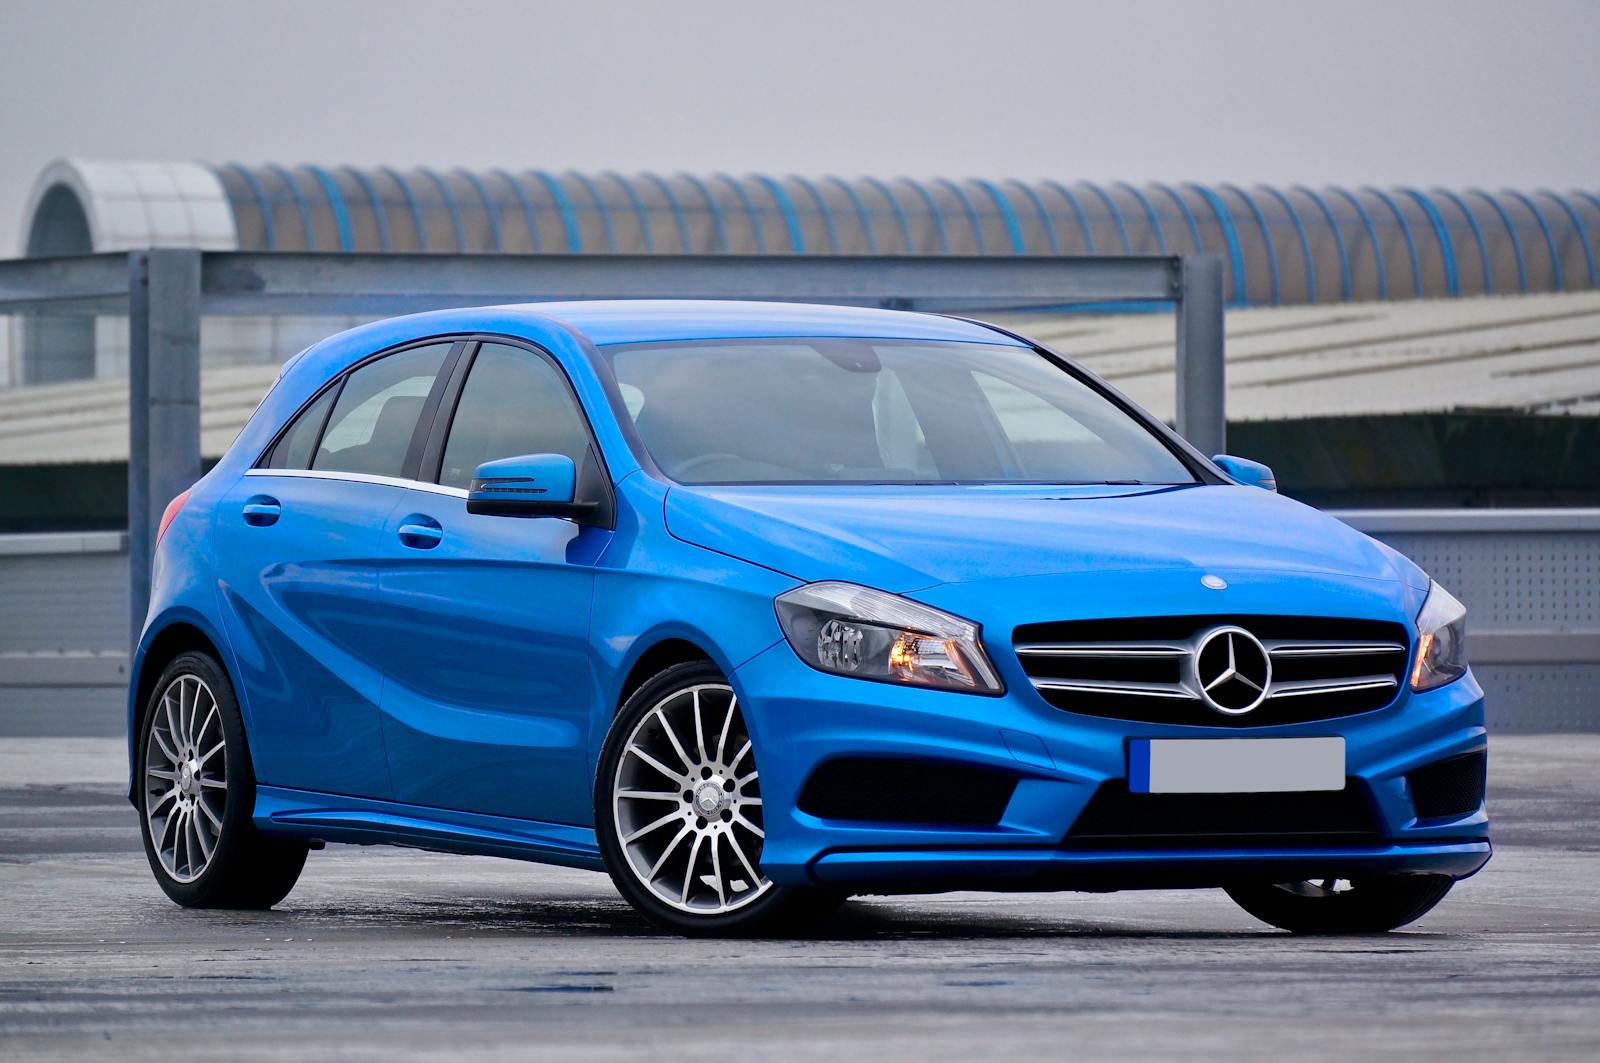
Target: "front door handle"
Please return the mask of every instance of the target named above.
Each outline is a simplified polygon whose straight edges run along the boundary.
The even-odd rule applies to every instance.
[[[276,524],[281,514],[281,505],[277,499],[264,495],[256,495],[248,499],[243,505],[242,515],[246,524],[257,527],[264,527]]]
[[[403,545],[416,549],[433,549],[443,540],[443,527],[434,519],[426,515],[413,513],[402,520],[398,528],[398,536]]]

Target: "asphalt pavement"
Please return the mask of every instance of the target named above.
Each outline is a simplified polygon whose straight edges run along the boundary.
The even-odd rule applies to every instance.
[[[271,913],[190,912],[168,903],[151,879],[122,789],[123,755],[117,739],[0,737],[0,1058],[252,1059],[396,1058],[896,1059],[1600,1059],[1600,736],[1508,736],[1492,742],[1490,798],[1498,853],[1490,866],[1407,931],[1364,938],[1296,938],[1255,923],[1218,891],[1045,895],[965,894],[854,901],[814,939],[779,941],[688,941],[654,931],[633,915],[602,875],[489,859],[338,845],[312,854],[298,888]]]

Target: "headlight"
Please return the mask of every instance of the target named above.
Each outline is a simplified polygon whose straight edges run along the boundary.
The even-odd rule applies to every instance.
[[[899,596],[843,582],[822,582],[799,587],[774,600],[780,625],[795,652],[811,666],[825,672],[865,679],[968,692],[998,693],[1003,689],[982,647],[976,624]]]
[[[1416,660],[1411,677],[1411,685],[1414,691],[1424,691],[1441,686],[1463,675],[1467,669],[1465,646],[1465,626],[1466,610],[1464,605],[1434,581],[1417,619],[1419,642]]]

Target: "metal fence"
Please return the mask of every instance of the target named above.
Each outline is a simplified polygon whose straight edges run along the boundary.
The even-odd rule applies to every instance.
[[[165,505],[200,476],[200,323],[202,315],[389,314],[453,306],[596,298],[695,298],[862,304],[908,309],[983,311],[1121,302],[1169,304],[1176,308],[1177,429],[1205,453],[1219,452],[1225,439],[1222,263],[1216,256],[1023,257],[805,256],[447,255],[242,253],[166,248],[115,254],[0,261],[0,312],[29,314],[35,319],[127,313],[129,321],[129,419],[128,508],[129,622],[136,636],[144,618],[156,521]]]

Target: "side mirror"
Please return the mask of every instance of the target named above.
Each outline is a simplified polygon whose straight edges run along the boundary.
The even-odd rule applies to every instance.
[[[1243,485],[1256,487],[1271,491],[1278,490],[1273,470],[1267,465],[1247,459],[1223,454],[1213,455],[1212,461],[1230,478]]]
[[[579,503],[574,501],[577,475],[575,464],[568,456],[557,454],[536,454],[513,457],[487,462],[477,467],[470,485],[467,500],[467,512],[474,514],[520,517],[552,516],[581,518],[590,516],[596,507],[590,502]]]

